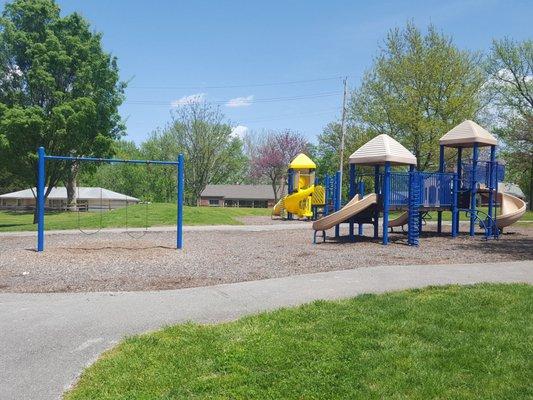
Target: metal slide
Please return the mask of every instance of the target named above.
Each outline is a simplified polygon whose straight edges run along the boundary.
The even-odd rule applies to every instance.
[[[377,202],[377,195],[373,193],[360,199],[358,194],[340,210],[326,216],[314,222],[312,227],[316,231],[324,231],[333,227],[345,221],[361,212]]]

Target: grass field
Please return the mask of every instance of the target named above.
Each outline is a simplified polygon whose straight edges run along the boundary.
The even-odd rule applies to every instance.
[[[126,213],[127,215],[127,226],[132,227],[145,227],[146,211],[145,205],[136,205],[128,207],[101,213],[97,212],[67,212],[47,213],[45,220],[46,230],[69,229],[77,229],[78,227],[86,229],[97,229],[101,222],[102,227],[126,227]],[[269,216],[272,210],[256,208],[226,208],[204,207],[190,207],[184,206],[184,225],[206,225],[241,224],[236,218],[246,216]],[[0,231],[35,231],[37,226],[33,224],[33,214],[0,211]],[[153,203],[148,206],[148,226],[176,225],[176,205],[167,203]],[[533,212],[529,211],[522,217],[521,221],[533,221]],[[451,212],[443,212],[443,218],[446,222],[451,220]],[[437,212],[432,212],[430,221],[437,221]],[[391,219],[400,214],[399,212],[391,213]],[[463,213],[461,213],[461,220],[467,220]]]
[[[305,306],[262,314],[219,325],[185,324],[167,328],[159,332],[129,338],[108,352],[84,372],[78,384],[64,397],[69,400],[94,399],[356,399],[525,399],[533,397],[533,287],[526,285],[482,285],[462,287],[454,286],[407,291],[381,295],[364,295],[349,300],[333,302],[319,301]]]
[[[127,214],[128,227],[145,227],[146,205],[134,205],[127,208],[118,209],[101,213],[97,212],[67,212],[47,213],[45,220],[46,230],[63,229],[74,229],[80,228],[93,229],[99,227],[101,222],[102,227],[125,227]],[[235,218],[246,216],[257,215],[270,215],[270,210],[257,208],[226,208],[204,207],[192,207],[184,206],[184,225],[217,225],[228,224],[233,225],[241,223]],[[36,225],[33,224],[33,213],[4,212],[0,212],[0,231],[29,231],[36,230]],[[148,204],[148,226],[175,225],[177,212],[176,204],[160,203]]]

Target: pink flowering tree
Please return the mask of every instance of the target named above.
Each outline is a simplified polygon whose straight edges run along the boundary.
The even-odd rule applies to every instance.
[[[288,130],[280,132],[272,132],[267,135],[265,139],[255,150],[251,160],[251,173],[253,178],[258,179],[266,179],[272,186],[276,203],[284,189],[285,181],[288,165],[293,158],[299,153],[307,151],[308,142],[302,135]]]

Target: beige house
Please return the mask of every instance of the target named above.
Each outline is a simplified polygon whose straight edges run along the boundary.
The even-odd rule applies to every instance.
[[[268,185],[207,185],[196,202],[200,206],[223,207],[242,207],[269,208],[273,207],[275,203],[272,186]],[[282,196],[281,192],[278,196]]]
[[[110,210],[123,207],[127,205],[137,204],[140,200],[130,196],[99,187],[80,187],[76,190],[77,196],[77,203],[79,211]],[[36,189],[32,188],[11,193],[0,195],[0,209],[7,210],[27,211],[35,209],[36,199]],[[66,210],[67,206],[67,193],[65,187],[58,187],[52,189],[45,202],[45,208],[48,210]]]

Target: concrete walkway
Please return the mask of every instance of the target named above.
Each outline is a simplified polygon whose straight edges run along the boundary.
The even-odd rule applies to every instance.
[[[0,340],[2,347],[0,358],[0,391],[2,399],[56,399],[73,382],[84,367],[94,361],[102,351],[112,346],[125,336],[156,329],[165,325],[190,320],[201,322],[227,321],[248,314],[280,307],[305,303],[317,299],[333,299],[353,296],[363,293],[376,293],[409,288],[456,283],[467,284],[482,282],[527,282],[533,285],[533,261],[481,264],[374,267],[223,285],[178,290],[153,292],[89,293],[26,294],[0,294]]]

